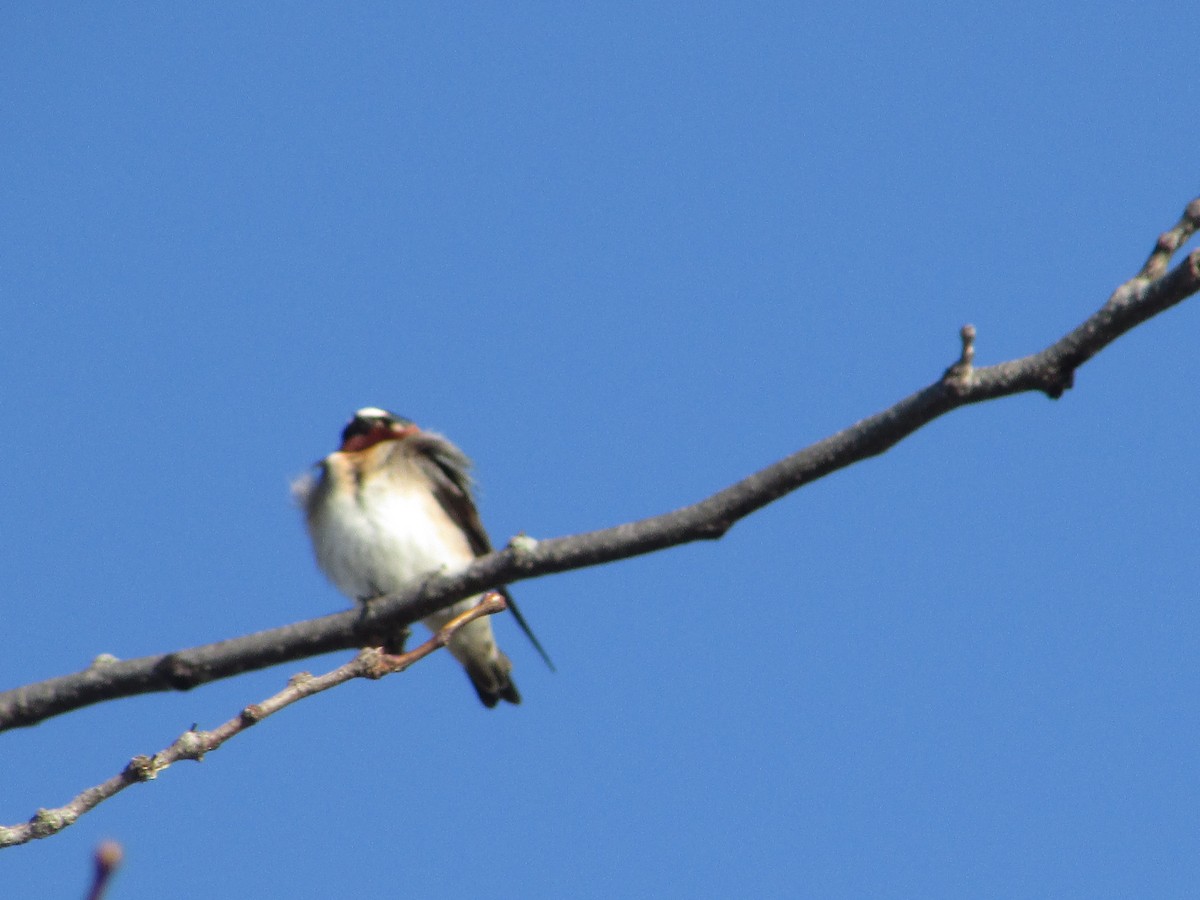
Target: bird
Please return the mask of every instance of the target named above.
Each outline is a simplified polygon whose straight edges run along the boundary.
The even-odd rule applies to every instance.
[[[421,429],[412,421],[380,407],[365,407],[356,411],[341,433],[341,446],[292,483],[293,494],[303,511],[319,568],[342,593],[362,604],[407,587],[432,574],[460,569],[493,550],[473,500],[470,458],[442,435]],[[449,651],[463,666],[482,703],[491,709],[501,701],[518,705],[522,700],[512,677],[512,662],[497,646],[490,618],[482,617],[463,626],[448,643]],[[482,595],[475,595],[426,617],[422,622],[434,632],[481,601]],[[552,664],[505,588],[501,589],[510,611],[552,670]]]

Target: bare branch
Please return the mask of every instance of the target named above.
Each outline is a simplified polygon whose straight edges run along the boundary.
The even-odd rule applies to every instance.
[[[482,557],[460,572],[435,576],[402,592],[372,602],[369,609],[348,611],[195,648],[127,661],[100,659],[86,670],[0,693],[0,730],[31,725],[52,716],[98,702],[143,693],[187,689],[214,680],[339,649],[366,646],[461,599],[500,585],[632,557],[698,540],[720,538],[734,523],[786,494],[835,471],[883,452],[941,415],[966,405],[1035,390],[1055,399],[1072,386],[1076,369],[1126,332],[1200,290],[1200,251],[1194,251],[1171,271],[1170,259],[1200,227],[1200,198],[1196,198],[1173,228],[1161,235],[1140,274],[1119,287],[1098,311],[1067,335],[1037,354],[983,368],[974,368],[975,332],[970,326],[963,328],[961,357],[938,380],[888,408],[802,450],[697,503],[665,514],[590,533],[538,541],[523,537],[502,551]]]
[[[356,678],[377,679],[404,670],[447,644],[459,629],[475,619],[504,610],[507,604],[499,593],[492,591],[476,606],[454,618],[423,644],[403,654],[390,655],[377,648],[362,649],[351,661],[321,676],[300,673],[290,678],[285,689],[259,703],[248,706],[232,719],[210,731],[188,730],[167,748],[152,756],[136,755],[121,772],[101,784],[85,790],[64,806],[53,809],[40,809],[28,823],[0,828],[0,849],[50,836],[75,823],[79,817],[130,786],[155,779],[158,774],[179,760],[188,759],[198,761],[233,737],[291,704]],[[103,858],[97,851],[97,883],[101,890],[120,860],[119,846],[115,860],[111,853]],[[102,862],[107,868],[102,882],[100,873]]]

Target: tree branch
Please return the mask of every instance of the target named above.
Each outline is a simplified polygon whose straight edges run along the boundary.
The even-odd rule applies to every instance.
[[[235,717],[212,731],[188,730],[169,746],[153,756],[135,755],[120,773],[100,784],[82,792],[66,805],[53,809],[40,809],[28,823],[0,828],[0,849],[50,836],[75,823],[79,817],[132,785],[155,779],[160,772],[183,758],[198,761],[233,737],[291,704],[356,678],[377,679],[404,670],[445,645],[462,626],[483,616],[506,609],[505,599],[493,590],[478,605],[454,618],[422,645],[401,655],[390,655],[377,648],[363,649],[349,662],[321,676],[302,673],[293,676],[285,689],[258,704],[246,707]],[[97,883],[100,892],[120,860],[120,852],[97,855]]]
[[[1140,274],[1119,287],[1098,311],[1067,335],[1037,354],[983,368],[974,368],[974,328],[962,329],[963,353],[941,378],[890,407],[802,450],[697,503],[666,514],[597,531],[541,541],[520,537],[501,551],[482,557],[460,572],[436,576],[365,607],[185,650],[121,662],[103,656],[85,670],[0,693],[0,730],[31,725],[55,715],[95,703],[135,694],[187,689],[222,678],[331,651],[381,643],[379,638],[464,598],[496,586],[641,555],[698,540],[719,538],[736,522],[777,499],[832,472],[881,453],[940,416],[965,405],[1035,390],[1055,399],[1072,386],[1075,370],[1126,332],[1200,290],[1200,250],[1191,252],[1173,271],[1168,269],[1172,257],[1200,227],[1200,200],[1195,199],[1175,226],[1161,235]]]

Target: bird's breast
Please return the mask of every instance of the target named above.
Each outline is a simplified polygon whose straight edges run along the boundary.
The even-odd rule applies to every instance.
[[[322,509],[310,522],[318,562],[341,591],[354,599],[367,599],[398,590],[419,579],[444,569],[458,569],[474,558],[464,534],[455,527],[425,484],[408,484],[385,476],[348,481],[334,486],[326,496]]]

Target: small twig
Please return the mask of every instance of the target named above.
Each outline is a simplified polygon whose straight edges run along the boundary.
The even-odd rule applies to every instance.
[[[198,761],[236,735],[295,702],[357,678],[378,679],[404,670],[447,644],[459,629],[475,619],[504,610],[507,604],[500,593],[489,592],[478,605],[454,618],[428,640],[412,650],[398,655],[388,655],[378,648],[364,648],[349,662],[321,676],[300,673],[291,677],[285,689],[259,703],[248,706],[232,719],[210,731],[188,730],[169,746],[153,756],[136,755],[121,772],[101,784],[85,790],[64,806],[53,809],[40,809],[28,823],[0,828],[0,849],[53,835],[72,824],[82,815],[133,784],[151,780],[175,762],[185,759]],[[118,846],[116,860],[109,867],[114,868],[121,858]],[[97,851],[97,880],[99,876],[100,855]]]
[[[960,331],[962,346],[961,354],[959,360],[947,369],[943,376],[943,383],[960,387],[965,387],[973,371],[974,352],[974,343],[976,336],[976,328],[970,324],[965,324]]]
[[[105,840],[97,848],[94,855],[94,880],[88,895],[88,900],[101,900],[114,874],[121,864],[123,859],[123,850],[120,844],[112,840]]]
[[[1200,227],[1200,197],[1191,201],[1186,208],[1180,220],[1174,227],[1160,235],[1154,249],[1137,277],[1144,280],[1157,280],[1166,274],[1171,258],[1190,238]]]

